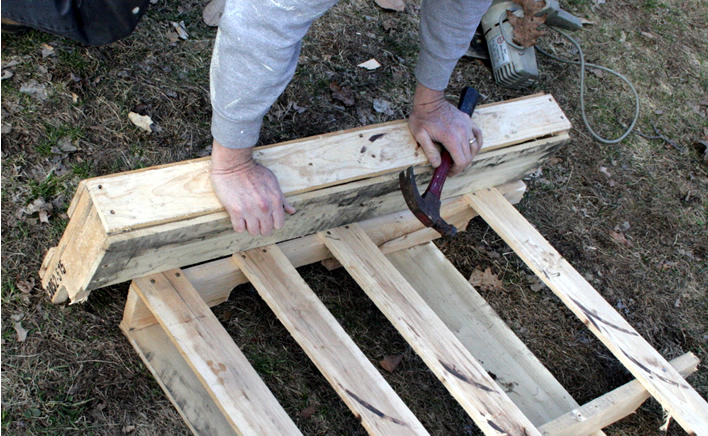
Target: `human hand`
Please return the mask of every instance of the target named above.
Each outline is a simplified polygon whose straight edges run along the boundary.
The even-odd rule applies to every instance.
[[[482,146],[483,142],[481,129],[472,121],[468,115],[459,110],[445,99],[443,91],[436,91],[428,88],[419,83],[416,88],[412,113],[408,120],[409,128],[433,167],[437,168],[441,162],[441,157],[438,142],[451,154],[453,165],[450,171],[450,175],[456,175],[468,167]]]
[[[242,149],[230,149],[222,146],[214,139],[212,152],[211,173],[211,180],[215,193],[224,206],[230,217],[234,230],[239,233],[246,231],[253,236],[268,236],[275,230],[282,229],[285,219],[285,213],[292,214],[296,211],[285,198],[274,173],[267,168],[255,162],[252,157],[252,148]]]

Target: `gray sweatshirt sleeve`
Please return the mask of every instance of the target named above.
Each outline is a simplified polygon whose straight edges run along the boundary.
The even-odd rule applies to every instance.
[[[299,56],[301,41],[312,22],[334,4],[337,0],[227,0],[218,31],[212,56],[210,74],[210,95],[212,106],[212,134],[215,140],[226,148],[245,148],[254,146],[258,139],[263,117],[293,77]]]
[[[416,79],[423,85],[434,90],[444,90],[447,86],[452,72],[457,62],[467,50],[481,18],[491,4],[491,0],[423,0],[421,11],[420,36],[420,50],[415,72]]]

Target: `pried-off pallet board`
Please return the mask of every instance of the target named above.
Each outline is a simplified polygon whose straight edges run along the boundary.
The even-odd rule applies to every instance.
[[[531,353],[468,282],[432,243],[423,241],[436,235],[404,237],[401,227],[420,234],[410,213],[398,213],[368,221],[319,232],[314,238],[299,238],[299,251],[289,242],[247,250],[225,259],[182,270],[178,269],[134,280],[121,327],[195,434],[296,434],[300,433],[231,341],[203,299],[228,291],[248,279],[370,435],[427,434],[425,429],[357,347],[296,271],[294,267],[333,256],[344,266],[483,431],[489,435],[579,435],[602,434],[601,429],[633,412],[652,394],[685,429],[696,434],[707,434],[706,405],[683,378],[697,369],[698,361],[691,352],[669,363],[639,337],[613,309],[598,302],[599,293],[576,278],[576,272],[559,257],[551,256],[556,269],[548,270],[549,253],[556,252],[533,230],[497,188],[448,200],[446,214],[464,204],[466,210],[457,210],[456,223],[462,227],[478,212],[486,219],[494,219],[501,236],[507,240],[509,229],[526,234],[524,244],[545,250],[542,256],[525,257],[515,242],[509,243],[524,258],[547,266],[535,272],[558,294],[572,294],[570,307],[638,378],[634,381],[580,407],[542,364]],[[619,329],[632,338],[632,359],[627,363],[624,340],[608,332]],[[519,201],[519,185],[501,187],[511,201]],[[561,288],[551,280],[568,277]],[[511,397],[503,386],[515,386]],[[152,318],[146,316],[140,305],[144,303]],[[588,312],[599,325],[587,320]],[[410,243],[387,243],[409,239]],[[587,309],[578,312],[573,305]]]
[[[69,209],[70,221],[59,245],[47,254],[41,268],[42,284],[55,302],[79,302],[87,298],[91,290],[145,275],[229,255],[235,252],[270,244],[405,209],[398,185],[397,172],[411,165],[421,166],[420,183],[428,182],[431,172],[424,154],[417,146],[404,120],[350,130],[260,148],[255,156],[275,172],[287,197],[299,212],[289,217],[283,229],[266,238],[254,238],[233,232],[229,219],[213,192],[209,179],[210,160],[200,159],[87,180],[81,183]],[[448,180],[443,195],[450,197],[517,180],[535,169],[566,141],[570,124],[551,96],[540,95],[481,107],[473,115],[485,133],[484,148],[464,174]]]
[[[83,181],[69,209],[70,221],[60,244],[46,255],[40,275],[54,302],[84,302],[91,290],[132,279],[121,328],[194,433],[205,434],[299,435],[299,430],[209,309],[226,300],[234,286],[250,281],[303,350],[370,434],[426,434],[426,430],[297,273],[295,267],[323,260],[329,267],[344,267],[486,435],[562,434],[567,435],[602,434],[602,428],[632,412],[651,395],[690,433],[708,434],[708,406],[682,377],[696,370],[697,359],[690,353],[668,364],[510,205],[519,201],[525,188],[518,180],[544,163],[568,138],[569,123],[551,96],[538,95],[478,108],[475,117],[485,133],[485,146],[467,171],[447,181],[441,214],[461,229],[479,213],[559,297],[636,377],[635,381],[580,407],[431,242],[440,235],[422,226],[406,208],[398,187],[397,172],[417,164],[421,186],[429,181],[431,170],[403,121],[367,127],[260,148],[257,157],[275,171],[290,202],[299,209],[282,230],[265,239],[234,233],[208,182],[208,158]],[[515,386],[511,396],[503,386]]]

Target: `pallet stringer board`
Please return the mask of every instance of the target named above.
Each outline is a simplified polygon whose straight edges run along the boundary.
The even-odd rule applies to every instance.
[[[83,198],[72,200],[70,223],[57,249],[49,252],[44,263],[42,283],[56,303],[84,301],[91,290],[192,263],[206,261],[263,245],[268,245],[341,225],[395,212],[405,208],[398,186],[397,172],[409,166],[420,166],[420,184],[429,181],[431,169],[404,122],[400,121],[308,138],[258,149],[255,157],[274,170],[288,199],[300,211],[287,219],[284,229],[267,238],[254,238],[232,232],[230,221],[213,192],[209,179],[210,160],[200,159],[82,181],[78,192]],[[485,134],[485,145],[466,172],[447,181],[445,196],[454,196],[519,179],[539,166],[567,140],[570,124],[552,97],[547,95],[506,102],[486,108],[482,105],[475,114]],[[81,217],[93,216],[92,237],[76,238],[90,229],[80,224]],[[84,253],[87,265],[79,270],[73,267]]]
[[[344,330],[299,274],[282,251],[275,244],[235,254],[233,260],[249,279],[260,295],[327,380],[340,397],[361,422],[370,435],[390,436],[427,435],[427,431]]]
[[[263,435],[298,435],[300,432],[206,304],[180,270],[172,270],[133,281],[132,289],[142,298],[160,322],[160,326],[197,377],[236,434]]]
[[[576,436],[589,434],[594,431],[604,428],[624,418],[632,413],[651,396],[638,380],[634,380],[589,402],[539,427],[543,435],[564,436]],[[684,378],[696,371],[700,362],[694,354],[689,352],[669,362]]]
[[[318,234],[332,253],[359,284],[363,290],[407,341],[458,402],[485,434],[530,435],[541,435],[530,421],[495,383],[491,377],[396,269],[386,258],[357,223],[322,232]]]
[[[410,211],[404,210],[380,217],[369,219],[360,223],[371,239],[377,244],[384,254],[421,244],[440,237],[439,233],[432,229],[423,226]],[[185,275],[198,291],[209,306],[214,306],[226,300],[234,287],[249,281],[229,257],[182,269]],[[318,236],[315,234],[278,243],[279,247],[295,267],[299,267],[328,259],[331,255]],[[147,327],[157,322],[152,313],[140,298],[133,297],[129,294],[123,321],[123,325],[131,330]],[[461,229],[465,228],[468,221],[477,215],[461,196],[444,200],[441,209],[441,215],[449,222]],[[524,182],[518,181],[497,187],[513,205],[520,201],[526,189]]]
[[[663,407],[689,434],[708,435],[708,404],[678,372],[590,285],[495,188],[487,188],[466,196],[470,204],[495,231],[586,326],[590,329]]]

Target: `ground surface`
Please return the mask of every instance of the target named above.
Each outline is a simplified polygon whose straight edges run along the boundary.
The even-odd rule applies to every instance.
[[[208,64],[215,30],[201,23],[201,2],[157,0],[131,37],[108,46],[89,48],[41,33],[2,37],[2,432],[8,434],[187,434],[185,425],[117,328],[128,286],[115,286],[93,294],[87,305],[52,307],[38,284],[37,274],[44,252],[56,244],[67,222],[66,208],[80,179],[209,154]],[[593,23],[576,33],[589,61],[620,70],[634,82],[641,96],[640,132],[665,139],[648,139],[634,134],[617,146],[594,142],[583,126],[579,109],[577,68],[541,59],[542,80],[531,90],[511,91],[498,87],[480,62],[462,60],[451,80],[451,95],[462,85],[475,84],[489,103],[534,92],[552,92],[574,124],[571,143],[547,166],[528,181],[530,190],[518,208],[667,359],[691,351],[708,362],[708,303],[707,170],[700,142],[708,140],[708,45],[708,9],[702,1],[621,0],[573,0],[562,6]],[[261,141],[265,144],[405,117],[410,106],[417,41],[418,3],[409,1],[405,12],[386,12],[370,1],[344,1],[315,24],[305,41],[296,78],[267,116]],[[503,282],[503,287],[482,294],[581,404],[630,380],[629,374],[547,289],[538,289],[507,246],[481,222],[473,222],[468,232],[441,247],[464,275],[489,267]],[[363,434],[362,429],[251,287],[242,286],[215,311],[293,418],[306,434]],[[384,355],[403,354],[403,364],[387,379],[434,434],[478,434],[473,424],[345,272],[310,266],[300,271],[371,360],[377,363]],[[628,90],[599,70],[588,74],[588,107],[599,132],[616,137],[632,113]],[[662,411],[652,400],[636,414],[606,430],[610,435],[661,435]],[[129,111],[150,115],[160,129],[150,134],[142,132],[127,120]],[[541,38],[541,45],[572,57],[572,46],[553,34]],[[708,370],[702,369],[689,379],[703,397],[708,396]],[[184,21],[190,38],[175,41],[170,22]],[[353,104],[333,97],[333,82],[352,91]],[[373,72],[355,66],[373,57],[383,65]],[[315,413],[305,418],[300,412],[312,405]],[[684,434],[674,423],[667,434]]]

